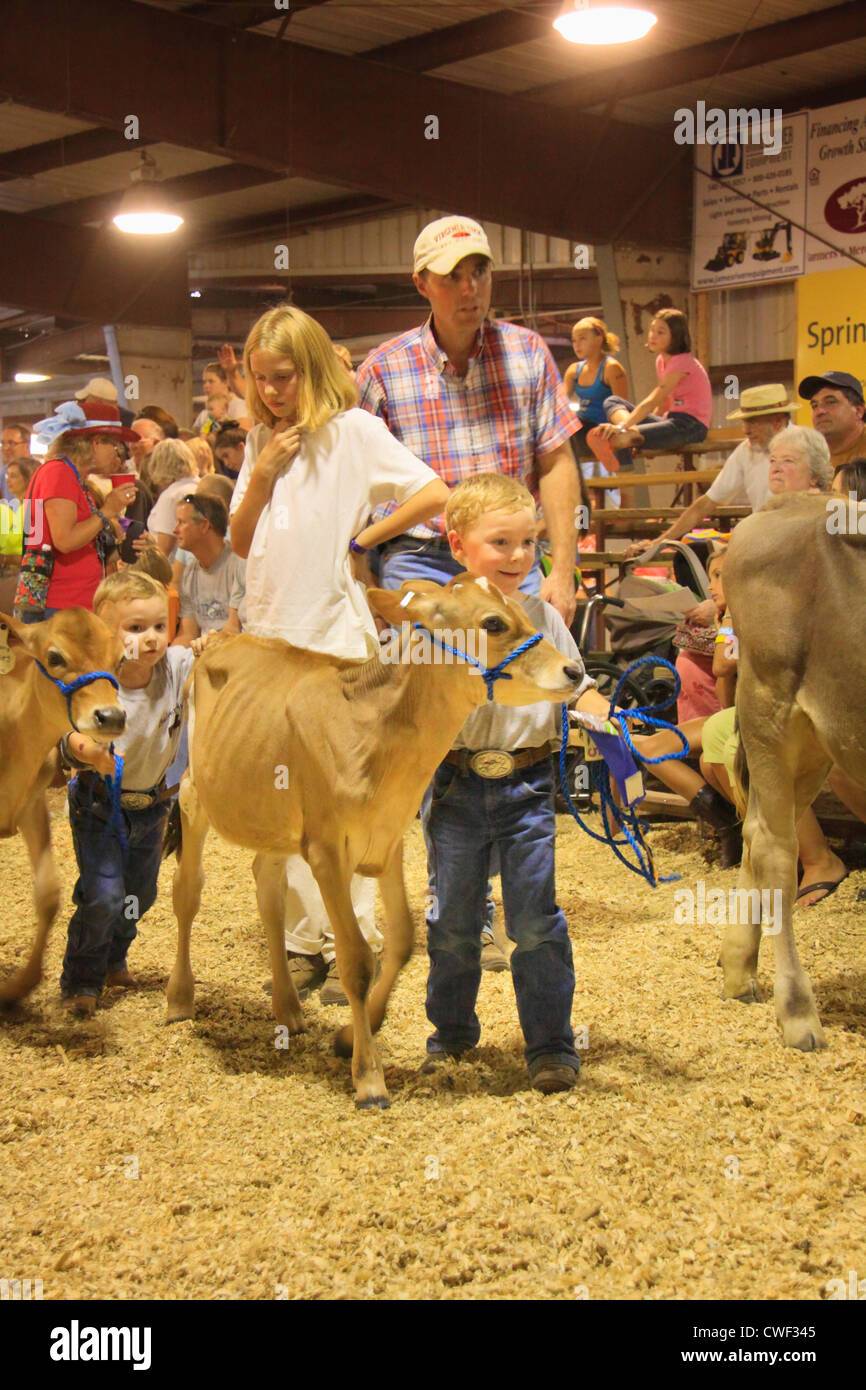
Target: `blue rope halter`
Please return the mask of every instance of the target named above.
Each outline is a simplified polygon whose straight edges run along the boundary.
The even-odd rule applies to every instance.
[[[689,750],[688,741],[678,728],[659,717],[655,712],[668,707],[679,695],[681,683],[674,666],[665,659],[650,655],[638,659],[627,667],[617,684],[610,701],[609,718],[618,724],[625,743],[635,758],[647,765],[686,757]],[[612,798],[604,762],[598,775],[592,772],[593,782],[599,793],[604,834],[596,833],[584,822],[573,803],[567,782],[566,759],[569,731],[567,709],[564,703],[561,707],[562,737],[559,756],[560,779],[563,796],[572,816],[583,831],[595,839],[610,845],[618,859],[631,871],[639,874],[654,888],[660,883],[679,881],[680,875],[658,877],[651,849],[644,838],[650,823],[626,807],[617,807]],[[636,669],[648,664],[664,667],[674,675],[674,693],[672,699],[661,703],[638,706],[626,712],[615,712],[615,706],[625,682]],[[675,733],[683,745],[679,752],[650,758],[641,754],[634,746],[628,726],[628,720],[640,720],[657,728]],[[631,846],[638,864],[631,863],[620,849],[624,844]],[[623,839],[616,840],[616,828],[623,831]]]
[[[100,679],[107,679],[113,686],[115,690],[119,690],[119,682],[113,674],[106,671],[96,671],[87,673],[68,683],[50,674],[38,659],[34,658],[36,665],[42,674],[59,689],[66,699],[69,721],[75,731],[80,732],[72,717],[71,697],[78,690]]]
[[[81,732],[73,719],[71,703],[72,696],[80,689],[100,679],[107,679],[117,691],[120,683],[114,674],[104,671],[97,671],[86,673],[69,682],[64,682],[59,678],[51,675],[38,659],[34,658],[36,666],[45,677],[58,688],[65,697],[69,721],[74,731]],[[121,800],[121,789],[123,766],[124,761],[122,756],[115,753],[113,741],[108,750],[114,757],[115,772],[113,777],[107,775],[103,777],[109,792],[111,804],[111,813],[109,824],[116,832],[125,851],[128,845],[123,818]]]
[[[488,702],[494,699],[493,686],[498,679],[511,680],[512,676],[505,672],[505,667],[525,652],[543,640],[543,634],[535,633],[521,644],[502,661],[493,667],[484,667],[482,663],[467,653],[451,646],[437,638],[435,632],[431,632],[418,622],[413,622],[413,628],[423,632],[441,649],[452,653],[478,668],[486,687]]]

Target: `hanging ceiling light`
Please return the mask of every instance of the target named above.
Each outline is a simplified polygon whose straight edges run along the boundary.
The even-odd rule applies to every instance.
[[[14,375],[14,381],[19,384],[29,384],[42,382],[50,379],[49,375],[27,372],[16,372]]]
[[[113,222],[122,232],[141,235],[162,235],[174,232],[182,225],[184,219],[171,206],[169,200],[160,187],[158,170],[155,162],[146,151],[142,151],[139,165],[131,175],[132,187],[124,194]]]
[[[554,27],[568,42],[591,45],[602,45],[626,43],[644,37],[657,22],[657,16],[649,10],[627,5],[606,4],[604,0],[572,0],[553,22]]]

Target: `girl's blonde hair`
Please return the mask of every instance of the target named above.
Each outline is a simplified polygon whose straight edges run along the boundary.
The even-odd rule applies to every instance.
[[[297,424],[303,430],[313,431],[322,427],[336,415],[356,405],[359,399],[357,389],[335,354],[331,339],[319,323],[294,305],[281,305],[263,314],[250,331],[244,349],[244,372],[247,385],[246,401],[249,415],[273,429],[279,419],[271,412],[258,393],[250,361],[252,352],[260,350],[291,359],[299,378]]]
[[[122,603],[140,599],[162,598],[168,605],[168,596],[165,586],[146,573],[131,567],[122,571],[115,572],[103,579],[96,590],[93,600],[93,611],[98,614],[101,607],[109,603]]]
[[[614,353],[619,351],[621,345],[618,336],[609,330],[602,319],[592,316],[581,318],[574,326],[572,330],[572,336],[578,329],[589,328],[602,337],[602,351],[606,353]]]
[[[462,536],[483,514],[496,510],[518,511],[528,508],[535,512],[535,503],[529,490],[516,479],[494,472],[483,472],[471,476],[456,486],[450,494],[445,511],[446,529],[455,531]]]
[[[189,477],[193,479],[197,477],[194,455],[190,451],[188,444],[176,439],[168,439],[157,443],[148,457],[148,465],[147,470],[150,483],[154,491],[160,493],[173,482]]]
[[[183,441],[194,456],[199,477],[214,473],[214,457],[213,450],[207,439],[201,436],[196,436],[188,440]]]

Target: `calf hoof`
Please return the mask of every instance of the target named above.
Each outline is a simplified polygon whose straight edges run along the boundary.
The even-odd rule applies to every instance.
[[[752,1004],[758,1002],[763,1002],[763,997],[756,979],[752,978],[745,981],[739,980],[730,985],[723,986],[722,999],[732,999],[745,1004]]]
[[[783,1045],[805,1052],[811,1052],[826,1049],[827,1045],[826,1039],[820,1024],[817,1020],[790,1020],[782,1023]]]
[[[352,1057],[353,1053],[353,1031],[351,1025],[347,1025],[335,1034],[333,1042],[333,1049],[336,1056],[347,1059]]]
[[[194,1019],[194,1009],[191,1007],[178,1006],[173,1008],[168,1008],[164,1022],[167,1025]]]
[[[0,985],[0,1008],[13,1006],[25,998],[35,989],[42,979],[41,971],[33,971],[22,969],[17,971]]]
[[[382,1110],[390,1108],[390,1098],[387,1095],[383,1096],[373,1096],[362,1098],[356,1098],[354,1107],[358,1110],[373,1110],[377,1109]]]

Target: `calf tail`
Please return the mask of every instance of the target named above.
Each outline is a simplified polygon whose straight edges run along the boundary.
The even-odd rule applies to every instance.
[[[180,813],[179,800],[174,797],[166,824],[164,833],[162,853],[163,860],[168,858],[176,852],[179,860],[182,847],[182,822]]]
[[[741,735],[738,742],[733,771],[733,788],[735,805],[741,820],[745,817],[748,802],[750,779],[747,759]],[[739,729],[738,720],[735,720],[735,732],[740,733]]]

